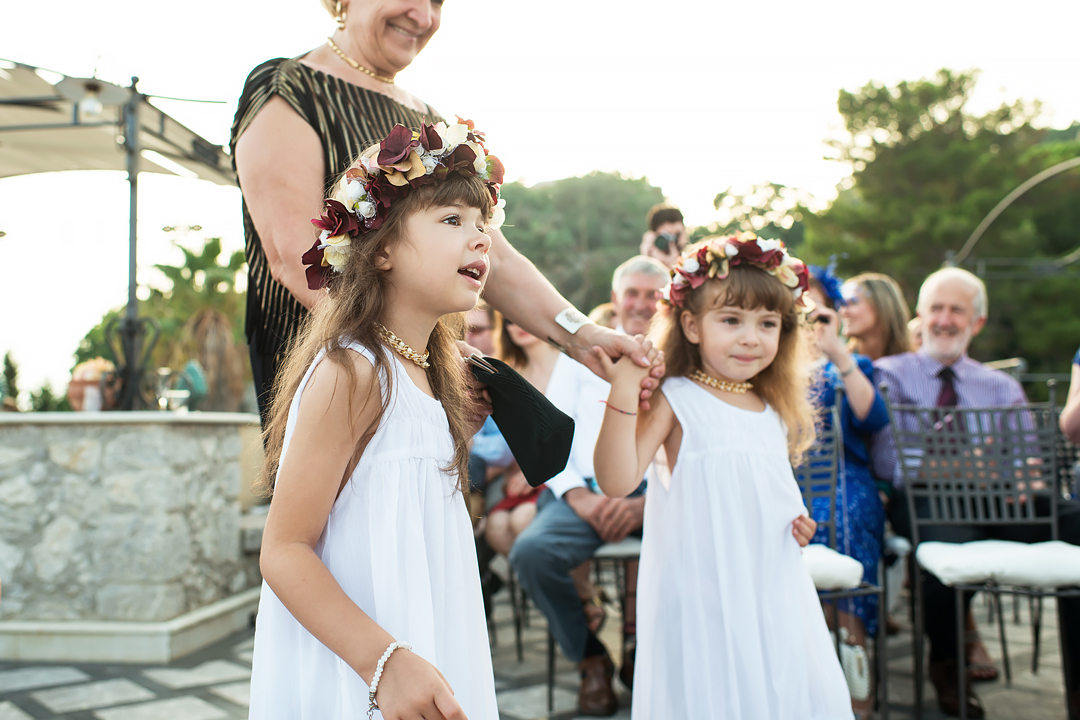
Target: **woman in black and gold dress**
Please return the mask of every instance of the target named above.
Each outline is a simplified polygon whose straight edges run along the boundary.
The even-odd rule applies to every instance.
[[[395,84],[395,76],[410,64],[439,28],[442,9],[441,0],[320,0],[338,25],[327,43],[297,58],[269,60],[253,70],[246,81],[232,128],[230,145],[243,196],[243,216],[248,273],[246,328],[259,407],[264,419],[279,360],[307,311],[323,294],[308,288],[301,256],[310,246],[315,233],[308,219],[319,216],[327,187],[365,147],[388,135],[396,123],[411,128],[442,119],[436,111]],[[599,344],[613,357],[629,355],[644,363],[638,344],[628,337],[584,320],[527,259],[515,251],[498,230],[492,230],[491,276],[484,299],[535,335],[552,339],[597,372],[600,366],[589,350]],[[656,383],[649,379],[644,387],[648,390]],[[483,82],[470,76],[467,82]]]

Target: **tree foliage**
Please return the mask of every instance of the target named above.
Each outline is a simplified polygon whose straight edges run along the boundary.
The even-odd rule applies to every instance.
[[[221,238],[210,238],[197,250],[178,245],[184,259],[179,265],[155,264],[167,281],[165,288],[151,288],[149,297],[139,303],[139,316],[152,320],[160,330],[159,338],[151,354],[148,369],[150,376],[155,367],[182,368],[189,360],[196,359],[202,364],[209,386],[208,402],[199,406],[203,410],[234,410],[238,408],[244,381],[249,374],[245,356],[243,330],[244,294],[237,286],[244,266],[244,256],[242,250],[223,257]],[[106,341],[105,330],[110,321],[122,317],[125,309],[117,308],[107,312],[101,321],[86,334],[75,353],[77,362],[99,356],[112,358],[113,354]],[[223,328],[227,337],[222,339]]]
[[[17,381],[18,369],[10,352],[4,354],[2,378],[0,376],[0,399],[7,397],[17,398],[18,392],[18,379]]]
[[[777,183],[768,183],[752,186],[744,192],[736,192],[730,187],[715,196],[713,204],[721,217],[715,222],[692,229],[690,236],[691,241],[696,241],[712,235],[727,235],[749,230],[764,238],[781,239],[790,250],[797,253],[805,235],[805,229],[802,219],[811,196],[804,191]]]
[[[821,213],[805,213],[806,239],[802,254],[810,262],[823,262],[835,254],[845,274],[871,270],[890,274],[902,284],[912,304],[921,279],[947,261],[964,243],[987,213],[1011,190],[1045,168],[1080,153],[1076,133],[1051,132],[1034,126],[1040,110],[1037,103],[1014,102],[977,115],[966,108],[977,78],[976,73],[941,70],[933,78],[887,86],[873,82],[854,92],[840,91],[838,106],[848,134],[831,143],[835,158],[849,163],[853,174],[830,207]],[[973,353],[984,359],[1023,355],[1034,369],[1060,370],[1068,360],[1060,338],[1069,336],[1070,347],[1080,335],[1080,317],[1074,288],[1080,264],[1047,263],[1049,259],[1062,257],[1077,247],[1076,227],[1080,227],[1080,205],[1075,202],[1080,186],[1079,171],[1059,176],[1032,189],[995,221],[964,264],[987,280],[991,301],[990,322],[973,346]]]
[[[662,191],[645,180],[627,178],[617,174],[595,172],[583,177],[569,178],[530,187],[517,183],[504,184],[501,195],[507,200],[507,219],[504,231],[509,240],[544,273],[566,298],[585,311],[609,299],[611,275],[617,265],[638,252],[648,210],[663,199]]]

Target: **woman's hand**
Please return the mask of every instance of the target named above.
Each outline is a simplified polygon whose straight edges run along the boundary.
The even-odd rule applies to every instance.
[[[408,650],[400,649],[393,653],[386,662],[377,688],[376,701],[384,719],[391,720],[466,720],[466,715],[454,696],[453,691],[440,671],[418,655]]]
[[[594,346],[592,352],[594,361],[599,365],[602,372],[600,377],[604,377],[614,386],[624,387],[630,384],[644,386],[646,382],[655,382],[652,376],[657,367],[663,368],[663,355],[652,343],[652,341],[641,335],[637,335],[630,339],[637,347],[645,361],[644,365],[625,356],[613,359],[604,347]]]
[[[632,337],[617,331],[590,323],[580,329],[579,334],[586,334],[583,340],[590,342],[588,354],[580,357],[571,350],[572,356],[603,379],[612,382],[597,352],[597,348],[612,362],[624,357],[631,359],[631,363],[647,369],[640,379],[640,401],[642,408],[649,409],[649,399],[666,371],[662,356],[657,359],[650,359],[648,350],[653,349],[651,341],[647,341],[640,335]]]
[[[819,306],[811,319],[813,326],[815,340],[819,348],[824,355],[841,369],[845,369],[841,365],[849,355],[842,337],[839,332],[839,320],[836,312],[824,306]]]
[[[792,522],[792,533],[795,538],[801,547],[806,547],[810,542],[816,532],[817,524],[813,519],[805,515],[800,515]]]

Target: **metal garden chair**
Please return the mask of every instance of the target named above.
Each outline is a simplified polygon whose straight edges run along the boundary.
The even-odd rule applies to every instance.
[[[901,475],[907,496],[917,568],[930,573],[954,590],[957,625],[958,694],[962,700],[966,694],[966,654],[964,650],[964,592],[982,591],[1039,598],[1080,596],[1080,547],[1058,542],[1057,513],[1062,494],[1059,461],[1061,442],[1056,409],[1049,403],[1008,407],[944,408],[889,404],[886,396]],[[926,527],[972,525],[991,531],[1012,526],[1043,528],[1050,542],[1030,543],[992,540],[959,543],[919,541]],[[916,716],[921,717],[924,685],[923,672],[923,573],[915,571],[913,579],[915,618],[914,643]],[[960,718],[966,718],[966,702],[960,701]],[[1005,652],[1001,612],[997,613]],[[1006,655],[1006,680],[1011,679]]]
[[[626,612],[627,590],[626,576],[628,563],[639,559],[642,545],[642,539],[631,536],[617,542],[607,543],[599,547],[592,557],[597,584],[601,583],[601,573],[604,565],[610,565],[614,572],[615,588],[619,600],[620,618],[625,617]],[[549,631],[548,636],[547,667],[547,708],[550,713],[554,710],[555,671],[557,652],[553,635]]]
[[[819,528],[823,526],[828,530],[828,545],[811,544],[804,549],[804,560],[822,601],[830,603],[835,642],[839,653],[841,640],[838,618],[838,601],[847,598],[872,595],[877,595],[879,612],[882,616],[873,639],[875,686],[873,690],[878,713],[882,720],[888,720],[885,617],[885,586],[863,582],[863,567],[858,561],[841,553],[837,547],[836,527],[837,499],[843,451],[842,433],[838,408],[842,395],[838,390],[836,394],[837,403],[828,409],[832,421],[829,430],[820,430],[814,444],[807,452],[801,465],[793,470],[806,506],[812,513],[816,500],[827,503],[828,511],[825,522],[819,522]]]

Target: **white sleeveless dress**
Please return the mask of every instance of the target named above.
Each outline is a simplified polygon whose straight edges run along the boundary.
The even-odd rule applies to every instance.
[[[442,671],[469,720],[494,720],[498,718],[491,661],[472,530],[465,503],[454,478],[443,471],[454,455],[443,405],[420,390],[407,375],[396,356],[389,353],[393,370],[393,396],[381,423],[332,508],[316,552],[346,593],[358,606],[396,639],[410,642],[417,653]],[[249,718],[261,720],[351,720],[367,717],[368,688],[363,679],[310,633],[291,615],[265,582],[262,586],[254,644]],[[290,407],[282,455],[287,452],[302,394],[316,365],[325,357],[320,352],[300,384]],[[354,343],[348,346],[373,361],[372,351]]]
[[[762,412],[744,411],[720,400],[685,377],[667,379],[661,388],[682,428],[682,440],[669,488],[650,482],[646,504],[637,599],[637,647],[632,714],[633,719],[684,718],[719,720],[850,720],[852,712],[848,691],[814,586],[803,564],[799,546],[792,534],[792,519],[806,512],[789,464],[783,422],[770,406]]]

